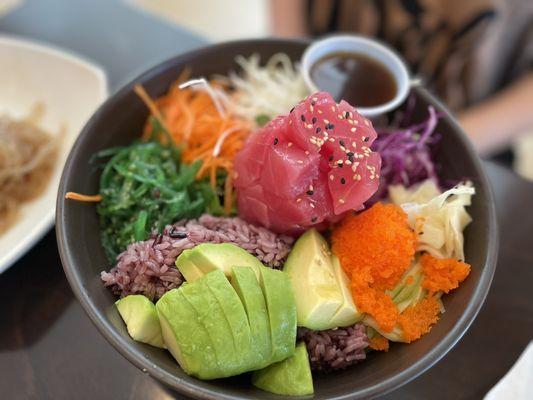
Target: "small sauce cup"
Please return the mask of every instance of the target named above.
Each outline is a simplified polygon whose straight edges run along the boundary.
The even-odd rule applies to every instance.
[[[388,47],[373,39],[357,35],[335,35],[317,41],[310,45],[305,51],[302,57],[301,64],[303,77],[308,86],[313,92],[320,91],[328,91],[328,87],[318,87],[312,79],[311,71],[314,65],[326,57],[339,53],[352,53],[373,59],[383,65],[390,73],[393,77],[396,83],[396,92],[393,98],[382,104],[370,107],[360,107],[356,104],[353,104],[357,109],[359,113],[368,118],[374,118],[393,110],[403,103],[409,93],[411,84],[408,69],[401,57]]]

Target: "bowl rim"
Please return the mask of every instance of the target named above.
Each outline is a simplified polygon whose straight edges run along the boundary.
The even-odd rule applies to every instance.
[[[201,399],[245,399],[250,397],[244,397],[222,394],[217,391],[200,387],[193,382],[185,380],[163,370],[141,351],[136,349],[125,341],[92,302],[91,297],[82,281],[81,277],[74,264],[73,250],[66,247],[66,222],[64,216],[64,195],[67,191],[66,183],[70,176],[71,168],[78,156],[89,134],[105,109],[119,102],[130,93],[136,82],[149,80],[183,58],[197,57],[210,52],[215,48],[222,50],[227,47],[258,45],[268,43],[283,45],[290,44],[310,44],[309,40],[293,39],[245,39],[212,44],[172,57],[152,67],[123,86],[108,98],[89,119],[72,148],[64,167],[57,198],[56,233],[60,256],[66,277],[76,297],[86,313],[103,336],[118,352],[141,370],[179,392],[185,395]],[[422,87],[416,87],[412,89],[425,99],[431,101],[445,117],[455,131],[460,133],[459,138],[479,176],[479,182],[486,189],[488,214],[488,252],[484,268],[477,285],[459,320],[440,342],[419,360],[399,373],[376,384],[351,393],[342,394],[330,398],[337,400],[357,398],[369,398],[385,394],[404,385],[419,376],[443,358],[463,336],[474,320],[481,308],[488,293],[495,271],[498,252],[499,235],[493,191],[485,171],[473,145],[455,119],[443,104]]]

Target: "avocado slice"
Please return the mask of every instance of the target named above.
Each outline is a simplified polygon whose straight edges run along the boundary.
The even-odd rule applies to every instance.
[[[184,371],[188,374],[203,379],[216,379],[222,375],[215,354],[214,348],[210,338],[204,327],[198,321],[199,317],[179,289],[173,289],[163,295],[156,304],[164,341],[167,347]]]
[[[189,258],[190,250],[185,250],[177,257],[175,264],[179,270],[186,280],[188,282],[192,282],[202,277],[204,274]]]
[[[285,272],[264,267],[260,267],[260,284],[264,295],[270,322],[270,330],[272,346],[272,355],[271,362],[275,362],[280,361],[292,355],[295,349],[297,321],[295,300],[289,276]]]
[[[261,370],[254,372],[252,376],[252,384],[261,389],[276,394],[290,396],[299,396],[310,395],[314,393],[313,383],[308,354],[304,343],[300,342],[296,347],[294,355],[280,362],[271,365]]]
[[[197,314],[197,320],[205,329],[213,344],[215,354],[222,376],[230,376],[238,374],[242,372],[238,367],[240,361],[238,348],[237,350],[232,339],[232,332],[223,311],[217,299],[211,292],[207,284],[206,275],[204,278],[196,281],[192,284],[190,284],[180,290],[183,295]],[[225,281],[226,279],[222,273],[222,277]]]
[[[161,331],[160,324],[155,305],[146,297],[142,295],[130,295],[115,302],[117,308],[126,325],[129,334],[134,340],[152,345],[156,347],[165,348]]]
[[[331,261],[338,285],[341,289],[344,300],[342,305],[330,321],[330,325],[337,327],[342,327],[351,326],[363,318],[363,314],[358,310],[355,304],[349,287],[350,285],[349,279],[343,269],[337,256],[332,255]]]
[[[205,275],[200,281],[205,281],[209,291],[218,302],[223,312],[221,316],[225,318],[230,328],[231,334],[227,339],[232,338],[237,357],[234,366],[235,373],[232,375],[255,369],[262,363],[259,355],[253,345],[253,341],[250,327],[248,322],[248,318],[243,305],[236,292],[224,274],[221,270],[215,270]]]
[[[231,268],[234,266],[244,266],[251,267],[255,272],[257,277],[259,277],[259,270],[262,264],[257,258],[245,250],[233,244],[227,243],[216,244],[208,243],[204,243],[184,251],[175,263],[187,280],[191,282],[203,275],[218,269],[222,270],[228,278],[231,274]],[[189,262],[196,266],[197,270],[193,269]]]
[[[254,348],[259,358],[257,368],[263,368],[271,363],[272,345],[270,333],[270,323],[264,296],[258,281],[254,272],[250,267],[234,267],[232,270],[231,283],[240,299],[245,309],[247,315],[253,341]]]
[[[325,239],[320,235],[316,229],[309,229],[296,242],[285,263],[284,270],[290,277],[296,300],[298,325],[315,330],[323,330],[338,327],[334,317],[346,301],[331,263],[329,247]]]

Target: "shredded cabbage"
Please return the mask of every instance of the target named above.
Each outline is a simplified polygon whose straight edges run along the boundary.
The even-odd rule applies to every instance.
[[[293,107],[311,93],[304,81],[298,65],[294,65],[288,56],[282,52],[272,56],[267,62],[265,66],[260,66],[260,58],[258,54],[254,54],[248,58],[237,56],[236,61],[242,69],[242,74],[230,73],[227,78],[220,78],[236,89],[234,98],[235,104],[234,112],[245,119],[249,120],[257,126],[261,126],[272,119],[279,115],[287,114]]]
[[[395,202],[409,197],[415,201],[403,203],[398,203],[408,215],[408,223],[419,235],[417,251],[425,251],[438,258],[453,258],[464,262],[464,243],[463,232],[465,228],[472,220],[465,208],[471,204],[471,197],[476,193],[471,181],[456,186],[435,197],[428,201],[424,198],[427,194],[429,184],[425,183],[412,189],[399,190],[393,186],[391,200]],[[417,197],[423,201],[416,202]],[[404,191],[411,193],[405,196]]]
[[[422,204],[427,202],[441,194],[441,191],[436,183],[432,180],[429,179],[408,188],[402,185],[391,185],[389,188],[389,196],[392,202],[398,205],[406,203],[415,203]]]

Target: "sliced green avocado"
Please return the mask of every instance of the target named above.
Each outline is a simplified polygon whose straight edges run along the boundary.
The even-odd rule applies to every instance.
[[[191,261],[189,259],[190,250],[184,250],[177,259],[175,263],[177,267],[186,280],[188,282],[192,282],[198,279],[205,274]]]
[[[188,281],[191,282],[203,275],[218,269],[223,271],[228,278],[231,274],[231,268],[234,266],[244,266],[251,267],[255,272],[257,277],[259,277],[259,269],[263,264],[254,256],[238,246],[228,243],[215,244],[209,243],[204,243],[184,251],[180,256],[176,262],[177,266]],[[194,270],[190,264],[196,266],[197,270]]]
[[[297,344],[294,355],[280,362],[271,365],[261,370],[254,372],[252,376],[252,384],[261,389],[275,394],[291,396],[300,396],[309,395],[314,393],[313,382],[308,355],[304,342]]]
[[[240,361],[238,351],[233,342],[231,328],[217,299],[210,290],[207,284],[206,275],[204,278],[196,281],[180,289],[181,292],[197,314],[197,320],[205,329],[210,338],[214,348],[216,358],[222,375],[225,376],[232,376],[243,372],[238,368]],[[227,279],[221,272],[223,280]]]
[[[117,308],[126,325],[129,334],[134,340],[152,345],[161,348],[165,348],[164,344],[159,320],[155,305],[146,297],[142,295],[130,295],[115,302]]]
[[[262,365],[262,360],[253,345],[253,341],[250,327],[248,321],[247,315],[239,297],[224,274],[221,270],[215,270],[205,275],[200,281],[205,281],[210,292],[214,295],[223,311],[222,315],[226,320],[230,327],[231,335],[226,339],[230,340],[233,339],[233,343],[237,352],[237,357],[234,366],[235,373],[233,375],[247,371],[257,369],[257,365]]]
[[[218,365],[213,345],[209,336],[205,329],[198,321],[199,317],[181,292],[181,288],[171,290],[163,295],[156,304],[161,326],[164,342],[171,353],[185,372],[201,379],[218,379],[222,374]]]
[[[338,283],[331,261],[329,247],[325,239],[314,229],[309,229],[295,243],[284,265],[284,271],[290,277],[296,300],[298,325],[315,330],[323,330],[338,327],[334,317],[345,302],[342,290]]]
[[[350,326],[362,319],[363,315],[357,308],[355,304],[349,287],[350,283],[348,278],[343,269],[337,256],[332,255],[332,264],[338,284],[342,291],[344,302],[335,315],[331,318],[330,325],[337,327],[343,327]]]
[[[255,274],[251,268],[247,267],[233,267],[232,272],[231,283],[235,289],[245,309],[249,322],[254,348],[259,358],[258,364],[257,368],[263,368],[271,363],[272,347],[270,332],[270,323],[264,296]]]
[[[290,279],[286,273],[265,267],[260,267],[260,283],[266,303],[269,317],[272,346],[272,355],[271,362],[275,362],[280,361],[292,355],[295,349],[297,321],[295,300],[291,285]]]

